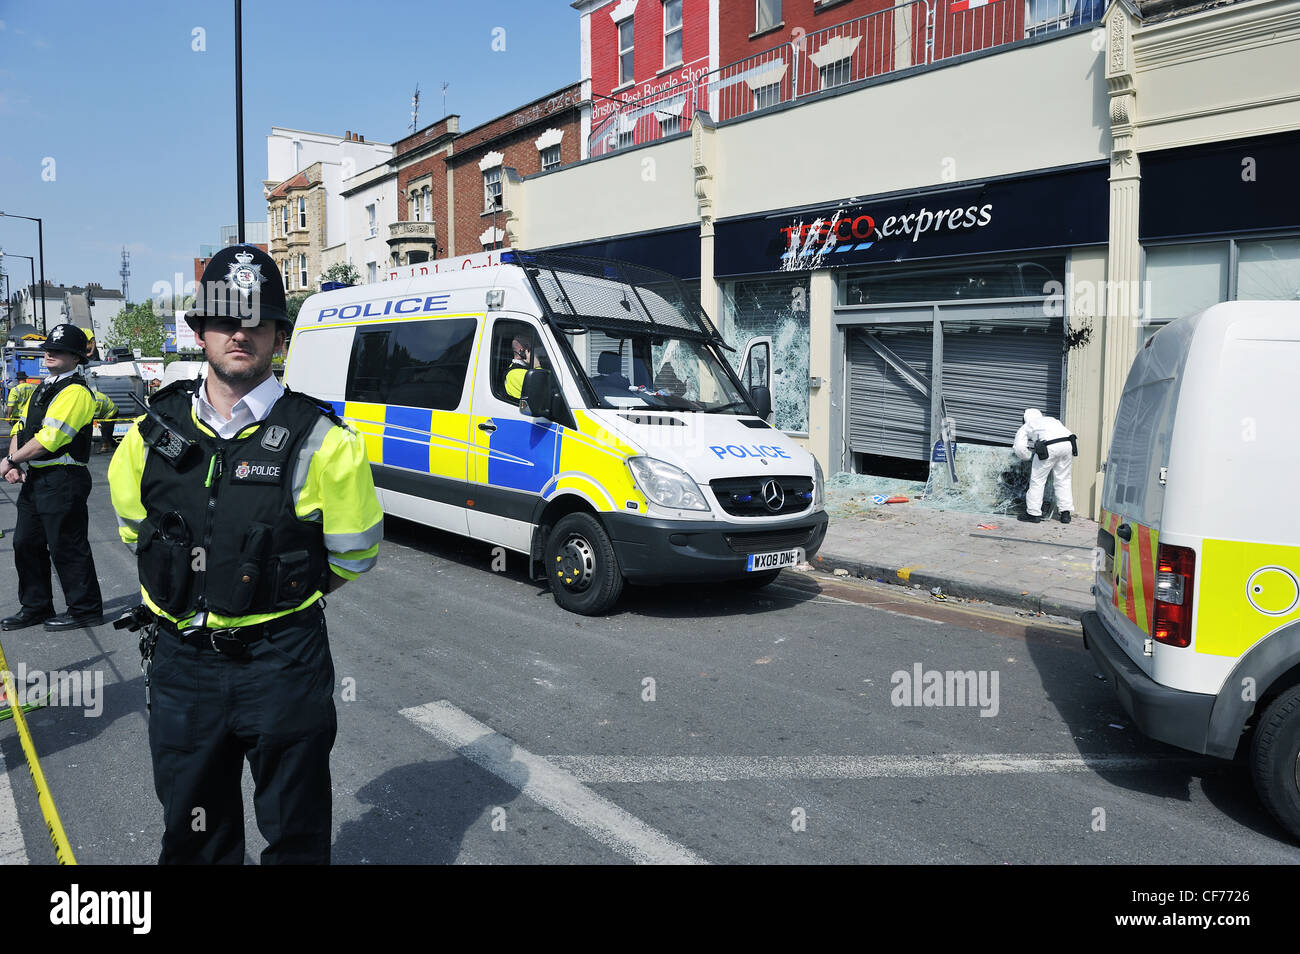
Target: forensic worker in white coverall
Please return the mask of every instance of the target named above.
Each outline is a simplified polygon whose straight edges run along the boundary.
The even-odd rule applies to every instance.
[[[1030,481],[1025,500],[1025,513],[1018,518],[1027,522],[1041,522],[1044,491],[1049,473],[1053,475],[1055,496],[1062,523],[1069,523],[1073,506],[1071,487],[1072,458],[1077,455],[1076,437],[1057,419],[1044,416],[1039,410],[1031,408],[1024,411],[1024,423],[1017,432],[1013,444],[1013,452],[1022,460],[1032,460]]]

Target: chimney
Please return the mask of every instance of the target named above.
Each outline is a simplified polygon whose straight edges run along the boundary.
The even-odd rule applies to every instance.
[[[362,143],[364,143],[365,142],[363,134],[358,136],[358,141]]]
[[[345,138],[347,141],[351,141],[352,137],[352,135],[351,131],[346,131],[345,134]]]

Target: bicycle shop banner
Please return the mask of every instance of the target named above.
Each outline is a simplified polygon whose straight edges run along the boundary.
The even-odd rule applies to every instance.
[[[717,222],[715,246],[715,274],[719,276],[812,269],[1003,251],[1069,247],[1107,242],[1110,170],[1102,164],[1041,175],[999,180],[953,189],[927,190]]]

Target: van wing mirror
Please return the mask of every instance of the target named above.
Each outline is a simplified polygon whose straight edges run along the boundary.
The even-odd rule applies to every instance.
[[[521,410],[525,415],[553,420],[552,407],[552,400],[554,392],[551,374],[543,369],[530,369],[525,373],[521,397]]]
[[[772,399],[770,390],[765,386],[757,385],[750,388],[750,396],[756,408],[758,418],[765,420],[772,414]]]

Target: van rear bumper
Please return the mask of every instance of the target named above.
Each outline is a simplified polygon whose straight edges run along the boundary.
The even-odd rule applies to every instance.
[[[748,554],[801,548],[810,560],[823,543],[828,522],[827,514],[822,511],[781,522],[755,527],[712,521],[678,521],[615,513],[601,514],[609,532],[624,576],[633,583],[656,583],[729,580],[747,576]]]
[[[1114,688],[1122,707],[1143,734],[1153,739],[1201,754],[1206,754],[1216,696],[1174,689],[1157,683],[1135,665],[1106,629],[1099,615],[1094,611],[1088,611],[1081,618],[1085,644],[1097,664]]]

